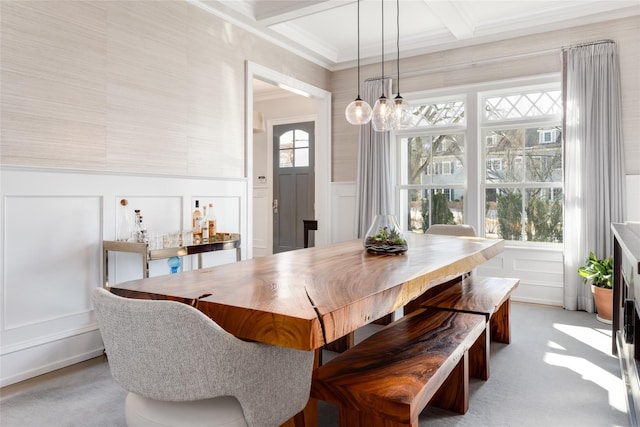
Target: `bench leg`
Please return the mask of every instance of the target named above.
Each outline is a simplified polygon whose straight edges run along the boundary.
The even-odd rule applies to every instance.
[[[469,405],[469,356],[467,350],[461,359],[429,403],[430,405],[462,414],[467,412]]]
[[[469,373],[471,377],[484,380],[488,380],[489,376],[490,346],[490,327],[488,323],[485,330],[475,342],[469,350]]]
[[[341,353],[347,350],[353,346],[355,342],[355,336],[353,332],[350,332],[349,334],[325,345],[324,349],[334,352]]]
[[[508,344],[510,343],[510,299],[507,299],[492,316],[490,321],[491,325],[491,339],[497,342]]]

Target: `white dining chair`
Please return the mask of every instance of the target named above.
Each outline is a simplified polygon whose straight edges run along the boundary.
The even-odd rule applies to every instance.
[[[462,224],[433,224],[426,230],[426,234],[452,235],[459,236],[469,236],[473,237],[477,235],[472,225]]]
[[[280,425],[302,410],[309,399],[314,352],[243,341],[228,333],[204,314],[189,305],[172,301],[142,300],[119,297],[102,288],[93,290],[92,298],[113,379],[129,392],[125,402],[125,417],[128,426],[257,426],[272,427]]]

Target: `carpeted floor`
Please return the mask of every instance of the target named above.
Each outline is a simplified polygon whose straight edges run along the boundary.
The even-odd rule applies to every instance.
[[[470,409],[464,416],[428,407],[420,416],[420,426],[529,427],[551,426],[582,427],[629,426],[625,390],[621,381],[618,360],[610,354],[611,342],[610,326],[597,321],[592,313],[566,311],[559,308],[536,305],[512,303],[512,343],[508,345],[493,343],[491,358],[491,378],[487,381],[471,380]],[[125,426],[123,408],[126,392],[112,381],[105,358],[101,357],[36,378],[0,389],[0,427],[76,426]],[[334,406],[320,402],[319,427],[338,426],[337,410]]]

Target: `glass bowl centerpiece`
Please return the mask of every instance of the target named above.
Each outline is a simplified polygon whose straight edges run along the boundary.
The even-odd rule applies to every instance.
[[[407,242],[400,228],[394,215],[376,215],[372,224],[369,228],[364,239],[363,244],[366,251],[373,253],[396,254],[402,254],[408,250]]]

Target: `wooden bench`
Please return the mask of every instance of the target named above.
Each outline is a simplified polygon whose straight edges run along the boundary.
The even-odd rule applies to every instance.
[[[491,340],[508,344],[511,339],[510,316],[510,296],[519,283],[519,279],[509,278],[503,278],[471,276],[463,278],[422,303],[422,307],[433,307],[461,312],[483,314],[487,320],[487,331],[478,340],[470,350],[470,372],[471,376],[485,380],[489,378],[489,366],[490,344]]]
[[[310,396],[339,405],[341,427],[396,427],[405,426],[418,427],[418,416],[427,404],[464,414],[468,410],[469,394],[468,349],[486,331],[486,318],[482,315],[423,307],[385,327],[314,371]]]

